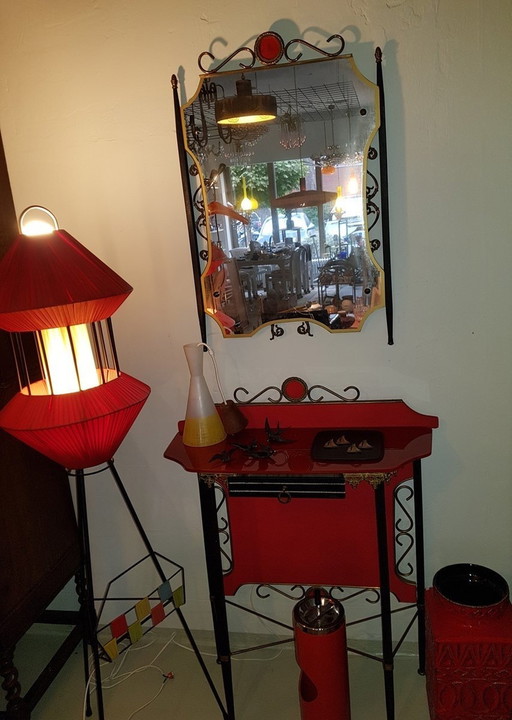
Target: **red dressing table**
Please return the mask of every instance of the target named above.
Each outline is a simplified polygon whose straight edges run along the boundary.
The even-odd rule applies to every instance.
[[[218,660],[222,668],[226,704],[224,719],[235,720],[227,605],[242,607],[230,599],[243,584],[269,585],[320,585],[333,590],[340,587],[378,589],[382,638],[382,656],[368,656],[383,663],[387,720],[394,720],[393,656],[413,623],[413,617],[401,639],[393,639],[391,594],[413,610],[418,621],[419,673],[424,673],[425,639],[424,597],[425,593],[421,477],[421,459],[431,454],[432,429],[438,426],[438,418],[417,413],[400,400],[327,402],[275,402],[242,404],[238,406],[249,422],[244,430],[216,446],[200,449],[183,446],[181,428],[163,455],[198,476],[206,559]],[[334,439],[343,434],[378,431],[382,445],[379,456],[371,460],[356,451],[350,460],[312,460],[311,448],[318,431],[331,431]],[[289,442],[269,442],[265,425]],[[270,445],[270,457],[251,457]]]

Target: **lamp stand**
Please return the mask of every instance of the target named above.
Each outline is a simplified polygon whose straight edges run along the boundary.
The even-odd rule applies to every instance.
[[[90,687],[88,671],[87,645],[91,649],[94,673],[96,679],[97,707],[99,720],[104,720],[104,709],[101,676],[100,659],[100,646],[97,636],[98,619],[95,607],[95,600],[93,584],[86,495],[84,478],[86,473],[83,469],[75,471],[77,498],[77,519],[82,550],[83,603],[84,650],[86,681],[86,712],[87,716],[93,715],[90,700]],[[137,529],[150,558],[161,581],[165,583],[166,577],[158,557],[145,531],[114,464],[114,460],[109,460],[106,465],[113,477],[131,517]],[[174,609],[211,690],[225,720],[229,717],[195,641],[182,611],[171,597]]]
[[[76,488],[77,518],[81,549],[81,573],[83,585],[83,593],[81,606],[83,615],[84,647],[84,663],[86,679],[86,716],[92,716],[90,697],[89,667],[87,647],[91,648],[96,685],[97,697],[97,705],[99,720],[104,720],[104,712],[99,650],[99,646],[96,633],[97,625],[97,618],[94,603],[94,594],[89,534],[86,496],[84,480],[85,476],[84,469],[76,470]]]

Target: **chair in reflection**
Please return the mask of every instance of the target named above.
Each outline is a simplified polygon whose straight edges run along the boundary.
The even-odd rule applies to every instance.
[[[306,246],[300,245],[294,249],[292,256],[291,268],[292,278],[291,280],[293,293],[294,291],[299,299],[308,293],[310,289],[309,281],[308,254]]]
[[[257,274],[256,269],[250,268],[239,269],[239,277],[241,286],[245,296],[246,296],[249,301],[258,298],[257,279]]]
[[[239,281],[244,294],[247,298],[250,301],[258,298],[258,267],[254,266],[245,266],[238,268]],[[248,253],[248,248],[232,248],[230,251],[230,256],[236,260],[242,260]]]
[[[291,286],[291,253],[287,250],[283,250],[279,252],[279,265],[274,265],[265,275],[265,288],[267,296],[272,291],[284,297],[288,293]]]
[[[356,276],[354,266],[347,260],[337,260],[328,261],[320,270],[317,281],[318,289],[318,301],[322,306],[333,305],[337,307],[341,307],[342,293],[346,295],[345,288],[350,288],[354,303],[355,302],[356,284]]]
[[[266,288],[267,294],[272,290],[282,295],[293,294],[298,298],[301,298],[310,291],[310,280],[308,260],[308,247],[300,245],[290,250],[283,250],[281,256],[282,260],[280,266],[271,270],[266,275]]]
[[[309,244],[306,243],[301,245],[305,250],[304,270],[306,282],[305,283],[306,292],[309,292],[313,287],[313,247]]]

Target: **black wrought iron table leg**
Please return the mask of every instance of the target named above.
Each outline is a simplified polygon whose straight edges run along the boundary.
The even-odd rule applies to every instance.
[[[382,481],[375,489],[375,502],[378,548],[381,601],[381,622],[383,663],[386,707],[386,720],[394,720],[395,714],[394,691],[394,661],[391,614],[389,568],[385,494],[385,485]]]
[[[235,715],[231,657],[226,607],[223,583],[223,576],[215,497],[215,488],[213,483],[207,481],[200,476],[199,481],[200,500],[207,571],[213,622],[218,662],[221,666],[226,706],[225,720],[235,720]]]
[[[419,658],[418,673],[424,676],[425,672],[425,578],[424,555],[423,514],[422,483],[421,464],[421,460],[414,460],[413,465],[414,508],[415,518],[415,532],[416,566],[417,606],[418,628],[418,652]]]

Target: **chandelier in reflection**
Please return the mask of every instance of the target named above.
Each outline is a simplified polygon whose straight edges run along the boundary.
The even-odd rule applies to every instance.
[[[306,137],[302,127],[302,122],[298,113],[292,113],[291,107],[289,106],[287,111],[280,117],[280,144],[286,149],[294,149],[299,148],[304,144]]]
[[[225,158],[229,160],[232,165],[241,165],[246,164],[246,160],[255,154],[252,146],[240,140],[233,139],[231,143],[223,146],[222,151]]]
[[[250,126],[244,125],[234,126],[229,129],[229,133],[225,136],[221,135],[223,141],[222,150],[224,156],[235,164],[242,164],[255,153],[253,149],[258,142],[268,131],[268,127],[259,124]]]
[[[348,137],[347,142],[342,145],[335,142],[334,125],[333,119],[335,107],[334,105],[329,105],[331,129],[331,144],[327,145],[327,139],[325,149],[323,153],[310,159],[314,160],[315,166],[327,171],[331,168],[356,165],[363,162],[363,152],[354,143],[352,138],[351,117],[350,110],[347,111],[348,127]]]
[[[231,135],[233,139],[244,143],[252,147],[268,132],[268,126],[262,125],[255,126],[236,126],[231,128]]]

